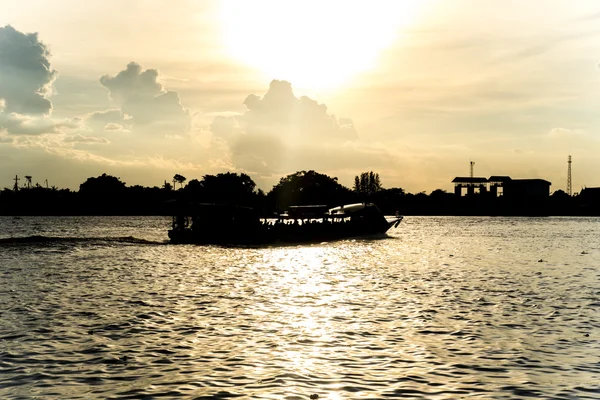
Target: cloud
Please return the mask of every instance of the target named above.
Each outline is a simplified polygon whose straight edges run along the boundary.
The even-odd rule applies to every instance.
[[[561,149],[564,155],[568,153],[585,154],[597,154],[600,150],[600,140],[586,130],[578,129],[570,129],[558,127],[552,129],[541,136],[542,140],[536,143],[536,148],[544,150],[549,154],[556,153],[556,149]]]
[[[52,105],[48,97],[52,92],[52,85],[59,73],[51,67],[49,59],[50,54],[48,49],[44,43],[40,42],[37,33],[24,34],[8,25],[0,28],[0,93],[5,101],[5,112],[9,113],[50,115],[52,109]]]
[[[4,113],[0,112],[0,132],[5,132],[14,135],[32,135],[53,134],[60,133],[67,130],[77,129],[81,127],[82,122],[81,118],[65,119],[58,121],[53,120],[45,116],[32,116],[15,113]]]
[[[226,116],[220,115],[216,116],[211,124],[211,132],[217,137],[223,138],[227,142],[233,142],[239,135],[244,133],[242,126],[243,122],[243,116],[238,115],[230,116]]]
[[[83,118],[87,130],[98,133],[102,131],[113,132],[129,132],[132,125],[132,118],[128,115],[124,113],[119,109],[110,109],[102,111],[96,111],[88,114]]]
[[[135,62],[131,62],[127,66],[125,70],[121,71],[116,76],[105,75],[100,78],[100,83],[110,91],[110,95],[113,99],[125,101],[132,98],[139,97],[153,97],[163,93],[163,87],[157,80],[159,74],[156,69],[148,69],[143,71],[141,66]]]
[[[67,136],[64,140],[64,142],[69,143],[77,143],[98,144],[107,144],[111,142],[108,139],[100,137],[98,137],[84,136],[80,134],[75,134],[77,135]]]
[[[267,92],[262,98],[254,94],[247,96],[244,102],[247,110],[243,115],[219,115],[212,120],[211,129],[214,137],[225,141],[229,147],[231,160],[235,167],[242,168],[251,172],[266,174],[281,172],[289,165],[290,160],[300,153],[294,150],[307,146],[314,148],[327,148],[358,139],[358,134],[351,119],[343,118],[337,119],[333,114],[329,114],[326,106],[306,96],[296,97],[289,82],[285,81],[273,80]]]
[[[52,68],[49,59],[50,54],[46,45],[39,40],[37,33],[24,34],[9,25],[0,28],[0,131],[15,135],[38,135],[50,133],[58,133],[65,129],[72,129],[80,125],[81,120],[77,118],[69,120],[55,121],[49,118],[52,111],[52,103],[48,98],[52,93],[52,86],[58,75],[57,71]]]
[[[263,175],[268,175],[284,171],[286,166],[286,156],[289,156],[289,149],[281,139],[276,136],[268,135],[255,134],[253,135],[242,135],[230,145],[231,158],[234,166]]]
[[[291,84],[286,81],[272,80],[269,89],[263,98],[252,94],[247,97],[244,103],[248,110],[244,116],[247,133],[274,134],[289,140],[302,140],[308,138],[318,138],[326,141],[344,139],[349,140],[354,139],[358,136],[356,130],[347,128],[352,125],[350,120],[344,119],[344,127],[342,127],[334,115],[327,113],[327,106],[305,96],[299,98],[294,95]]]
[[[159,74],[156,69],[143,70],[139,64],[131,61],[125,69],[113,76],[105,75],[100,78],[100,84],[109,90],[110,98],[119,103],[121,113],[130,117],[133,125],[154,125],[154,131],[164,134],[175,134],[184,132],[189,128],[191,117],[189,109],[183,108],[178,92],[165,90],[158,80]],[[114,112],[103,115],[107,117],[114,115]]]
[[[96,154],[86,150],[76,148],[73,144],[104,144],[109,142],[104,138],[89,137],[78,135],[69,136],[61,140],[60,136],[53,135],[27,136],[16,137],[13,141],[13,146],[19,149],[28,150],[33,152],[40,151],[46,154],[59,157],[60,162],[76,161],[84,164],[77,164],[71,167],[77,170],[95,165],[106,167],[125,168],[137,168],[157,170],[186,171],[206,171],[208,165],[202,165],[187,161],[166,157],[162,155],[137,155],[131,154],[125,157],[116,157],[110,154],[106,155]],[[1,156],[0,161],[6,161]]]
[[[13,142],[13,138],[6,136],[0,136],[0,144],[6,144],[11,143]]]
[[[37,135],[49,133],[58,133],[58,128],[54,122],[50,119],[45,117],[33,117],[15,113],[0,113],[0,132],[4,131],[10,134],[21,135]]]
[[[560,139],[564,138],[567,139],[571,139],[580,138],[584,136],[582,132],[570,129],[562,128],[558,127],[560,128],[554,128],[550,130],[546,135],[550,138],[555,138]]]
[[[126,117],[120,109],[110,109],[102,111],[96,111],[89,114],[85,117],[89,121],[95,121],[103,123],[118,122],[122,121],[126,119]]]
[[[575,21],[583,22],[592,21],[600,19],[600,12],[595,13],[589,14],[588,14],[575,19]]]
[[[109,123],[104,126],[104,130],[107,131],[123,131],[124,129],[124,127],[122,125],[114,123]]]

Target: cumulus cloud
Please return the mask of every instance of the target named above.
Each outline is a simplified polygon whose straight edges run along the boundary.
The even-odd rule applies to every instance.
[[[48,97],[52,92],[52,85],[58,75],[57,71],[52,68],[49,59],[50,54],[46,45],[39,41],[37,33],[24,34],[18,31],[11,26],[0,27],[0,95],[5,101],[5,112],[13,112],[21,114],[40,114],[47,115],[51,113],[52,105]]]
[[[125,69],[114,76],[105,75],[100,78],[100,83],[110,91],[110,96],[115,99],[125,101],[132,98],[139,97],[153,97],[163,93],[163,87],[157,80],[159,75],[157,69],[148,69],[143,71],[141,66],[134,62],[130,62]]]
[[[261,98],[253,94],[248,96],[243,104],[249,109],[244,116],[247,133],[275,134],[290,140],[302,140],[308,138],[318,138],[325,141],[345,139],[349,140],[354,139],[358,136],[349,119],[342,119],[342,123],[332,114],[328,114],[326,106],[305,96],[299,98],[294,95],[291,84],[286,81],[273,80],[265,96]]]
[[[243,120],[243,116],[235,115],[237,116],[227,116],[219,115],[214,118],[211,124],[211,131],[215,136],[223,139],[229,143],[233,142],[239,135],[244,133],[244,130],[242,126]]]
[[[46,45],[39,40],[37,33],[31,33],[25,34],[8,25],[0,28],[0,131],[15,135],[35,135],[59,133],[64,129],[72,129],[77,127],[81,124],[81,120],[76,118],[69,120],[55,121],[50,118],[52,110],[52,104],[49,98],[52,93],[52,86],[58,75],[57,71],[52,68],[49,58],[50,54]]]
[[[48,133],[58,133],[58,128],[56,125],[51,119],[43,117],[42,118],[29,116],[15,113],[0,113],[0,131],[4,131],[10,134],[21,135],[38,135]]]
[[[4,113],[0,112],[0,132],[5,132],[14,135],[36,135],[60,133],[64,130],[68,130],[77,129],[81,127],[82,120],[80,118],[66,119],[58,121],[53,120],[45,116],[32,116],[15,113]]]
[[[177,92],[165,90],[158,80],[159,74],[156,69],[143,69],[138,63],[130,62],[125,69],[113,76],[105,75],[100,78],[101,85],[108,89],[111,98],[120,104],[121,113],[130,117],[133,125],[154,125],[157,132],[164,134],[175,134],[184,132],[188,129],[191,117],[189,109],[184,108]],[[110,121],[116,123],[119,121]]]
[[[109,109],[102,111],[98,111],[87,114],[84,118],[86,127],[90,130],[94,132],[106,131],[111,132],[128,132],[132,124],[132,119],[129,115],[125,114],[119,109]]]
[[[254,135],[242,135],[230,145],[230,150],[232,161],[236,167],[240,168],[263,175],[269,175],[276,172],[282,172],[288,164],[286,158],[290,153],[289,149],[281,139],[275,136],[256,134]]]
[[[317,147],[335,146],[358,138],[358,134],[351,119],[338,118],[328,112],[327,107],[306,96],[298,97],[294,94],[290,83],[286,81],[273,80],[267,92],[262,98],[254,94],[248,95],[244,102],[247,110],[244,114],[229,116],[221,115],[214,118],[210,128],[214,137],[222,139],[228,144],[233,164],[237,167],[253,172],[266,174],[281,172],[289,163],[289,159],[296,149],[310,145]]]

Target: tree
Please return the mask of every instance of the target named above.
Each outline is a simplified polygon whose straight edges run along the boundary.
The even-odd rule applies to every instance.
[[[560,200],[570,198],[569,194],[562,190],[563,189],[559,189],[555,191],[554,191],[551,196],[553,197],[551,198],[562,199]]]
[[[403,188],[390,188],[388,189],[383,189],[375,193],[370,200],[374,203],[385,213],[390,215],[400,211],[403,212],[406,201],[406,194]]]
[[[267,198],[272,205],[280,209],[285,209],[292,205],[326,205],[333,206],[346,203],[351,198],[351,193],[349,189],[338,183],[337,178],[332,178],[326,175],[311,171],[300,171],[280,179],[280,182],[268,193]]]
[[[559,189],[554,191],[550,197],[550,202],[552,209],[552,213],[555,215],[563,215],[571,213],[574,208],[574,205],[581,200],[571,196],[563,190]]]
[[[95,195],[100,194],[108,194],[121,193],[124,191],[126,184],[120,180],[120,178],[109,175],[104,173],[100,176],[95,178],[93,177],[88,178],[84,183],[80,184],[79,192],[86,195],[91,194]]]
[[[191,197],[197,197],[202,191],[202,185],[198,179],[193,179],[189,181],[184,190],[187,195],[191,195]]]
[[[169,191],[173,190],[173,186],[170,184],[172,183],[170,183],[165,180],[163,185],[162,187],[165,191]]]
[[[179,174],[175,174],[173,178],[174,183],[176,182],[180,184],[181,186],[179,187],[183,188],[183,184],[186,180],[187,179],[183,176]],[[175,184],[174,185],[175,187]]]
[[[119,178],[103,173],[101,176],[89,178],[79,186],[78,201],[77,206],[80,212],[96,215],[118,215],[126,212],[126,208],[125,204],[126,198],[126,185]]]
[[[455,196],[453,194],[449,194],[445,191],[441,189],[437,189],[433,191],[432,191],[429,196],[432,200],[436,200],[436,201],[440,200],[441,201],[442,200],[449,195],[451,196]]]
[[[201,181],[192,185],[188,190],[193,181],[186,188],[186,192],[191,196],[207,202],[222,204],[232,204],[239,205],[254,206],[256,202],[256,184],[248,175],[243,173],[239,174],[229,172],[227,173],[220,173],[216,175],[205,175]]]
[[[360,173],[360,176],[356,176],[354,180],[354,191],[359,194],[367,196],[371,196],[375,193],[382,190],[382,187],[380,179],[379,174],[372,171]]]

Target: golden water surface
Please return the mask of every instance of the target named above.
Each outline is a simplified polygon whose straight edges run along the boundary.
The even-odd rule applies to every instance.
[[[95,398],[214,398],[331,399],[401,398],[405,399],[516,398],[599,399],[600,393],[600,218],[407,217],[385,240],[350,240],[302,246],[251,248],[232,248],[165,244],[168,218],[60,217],[0,217],[0,398],[86,399]],[[13,237],[29,238],[18,243]]]

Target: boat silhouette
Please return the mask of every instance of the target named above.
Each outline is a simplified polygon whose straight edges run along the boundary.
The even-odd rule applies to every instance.
[[[173,217],[172,228],[168,232],[171,243],[184,244],[258,245],[302,243],[316,243],[370,235],[385,234],[391,227],[397,227],[402,220],[402,216],[386,218],[376,205],[371,203],[358,203],[329,208],[323,205],[293,206],[285,212],[270,218],[261,217],[253,208],[247,207],[202,203],[181,207]]]

